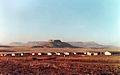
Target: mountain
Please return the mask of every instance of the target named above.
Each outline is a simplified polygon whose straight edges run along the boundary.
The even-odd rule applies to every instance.
[[[49,48],[78,48],[76,46],[72,46],[72,45],[65,42],[63,42],[60,40],[50,40],[50,41],[42,43],[37,46],[33,46],[34,48],[39,47],[41,47],[46,48],[44,47]],[[42,45],[41,46],[41,44],[42,44]]]
[[[71,44],[64,42],[63,42],[60,40],[52,40],[48,41],[47,42],[45,41],[33,41],[25,43],[18,42],[14,42],[9,44],[11,46],[29,46],[33,48],[78,48],[76,46],[72,46]]]
[[[63,42],[60,40],[50,40],[48,41],[33,41],[25,43],[17,42],[10,43],[10,46],[29,46],[35,48],[46,48],[44,47],[51,48],[119,48],[114,46],[108,45],[102,45],[95,42]]]
[[[110,45],[102,45],[95,42],[66,42],[74,46],[86,48],[118,48],[118,47]]]
[[[66,42],[74,46],[87,48],[100,48],[104,45],[101,45],[95,42]]]

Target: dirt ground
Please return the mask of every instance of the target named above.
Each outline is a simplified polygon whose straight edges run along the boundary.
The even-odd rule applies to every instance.
[[[23,53],[28,52],[29,53],[34,52],[38,53],[39,52],[89,52],[87,51],[99,52],[112,51],[120,52],[120,49],[95,49],[81,48],[38,48],[24,47],[12,47],[8,48],[4,47],[0,47],[0,53],[18,53],[25,52]]]
[[[28,56],[18,57],[20,56],[12,57],[10,56],[0,57],[0,75],[120,75],[120,56],[55,56],[51,55],[53,56]],[[100,49],[82,49],[76,48],[78,49],[66,48],[38,48],[20,47],[14,47],[12,48],[0,48],[0,54],[9,53],[16,53],[27,52],[29,53],[34,52],[38,53],[39,52],[80,52],[93,51],[97,52],[98,51],[104,52],[105,51],[114,51],[114,50]],[[115,49],[115,50],[116,51],[120,52],[120,50]]]
[[[57,57],[51,56],[53,57],[43,56],[36,56],[32,57],[34,56],[30,56],[28,57],[0,57],[0,74],[3,75],[120,75],[119,70],[120,72],[120,66],[119,62],[113,61],[114,60],[107,62],[109,61],[105,61],[105,59],[103,60],[99,60],[101,61],[94,59],[85,61],[89,57],[71,57],[73,56],[65,57]]]

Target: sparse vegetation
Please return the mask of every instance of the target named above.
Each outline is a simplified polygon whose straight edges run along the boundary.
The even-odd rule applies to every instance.
[[[64,57],[66,58],[62,57],[57,59],[44,59],[40,60],[42,59],[36,59],[39,58],[48,58],[46,57],[34,57],[34,60],[33,57],[18,57],[20,58],[16,57],[1,57],[0,60],[0,73],[4,75],[5,74],[14,75],[18,74],[16,75],[25,75],[23,74],[30,75],[49,75],[47,74],[52,75],[80,75],[78,74],[85,75],[87,74],[92,75],[118,75],[116,74],[120,71],[117,71],[119,67],[118,68],[118,63],[114,63],[109,61],[109,63],[106,61],[102,62],[99,60],[96,61],[98,62],[92,61],[94,60],[91,61],[88,60],[87,62],[85,61],[81,61],[85,59],[84,57],[80,59],[79,58],[81,57],[77,57],[77,59],[73,57]],[[95,60],[97,59],[93,59]]]
[[[57,56],[51,55],[53,56],[26,56],[20,57],[22,56],[16,57],[7,56],[5,57],[0,57],[0,73],[4,75],[8,74],[11,75],[49,75],[47,74],[52,75],[86,75],[119,75],[120,71],[120,56],[106,56],[102,55],[98,56]],[[22,47],[13,47],[11,48],[4,48],[0,49],[3,52],[0,52],[0,53],[12,53],[27,52],[31,53],[34,52],[38,53],[39,52],[80,52],[93,51],[97,52],[98,51],[104,52],[105,51],[109,51],[105,49],[106,50],[102,50],[104,51],[97,49],[92,49],[74,48],[40,48]],[[11,50],[14,52],[6,52],[6,50]],[[111,51],[113,50],[108,50]],[[5,49],[5,52],[4,51]]]

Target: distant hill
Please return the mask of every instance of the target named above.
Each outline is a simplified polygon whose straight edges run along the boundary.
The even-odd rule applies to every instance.
[[[42,43],[41,44],[43,45],[39,46],[41,45],[37,46],[33,46],[34,48],[37,47],[41,47],[46,48],[44,47],[49,48],[78,48],[76,46],[72,46],[72,45],[65,42],[63,42],[60,40],[50,40],[50,41]]]
[[[100,48],[104,46],[102,45],[101,45],[95,42],[66,42],[74,46],[87,48]]]
[[[8,45],[13,46],[24,46],[25,44],[26,43],[17,42],[13,42]]]
[[[119,48],[111,45],[102,45],[95,42],[66,42],[74,46],[86,48]]]
[[[48,48],[119,48],[114,46],[108,45],[102,45],[95,42],[63,42],[60,40],[50,40],[48,41],[33,41],[25,43],[17,42],[10,43],[10,46],[30,46],[34,48],[43,48],[47,47]]]

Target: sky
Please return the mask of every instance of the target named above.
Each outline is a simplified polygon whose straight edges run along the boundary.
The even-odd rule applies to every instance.
[[[105,44],[115,45],[120,46],[120,0],[0,0],[0,43],[19,42],[35,41],[39,41],[53,39],[59,39],[63,41],[94,41],[98,43]]]

